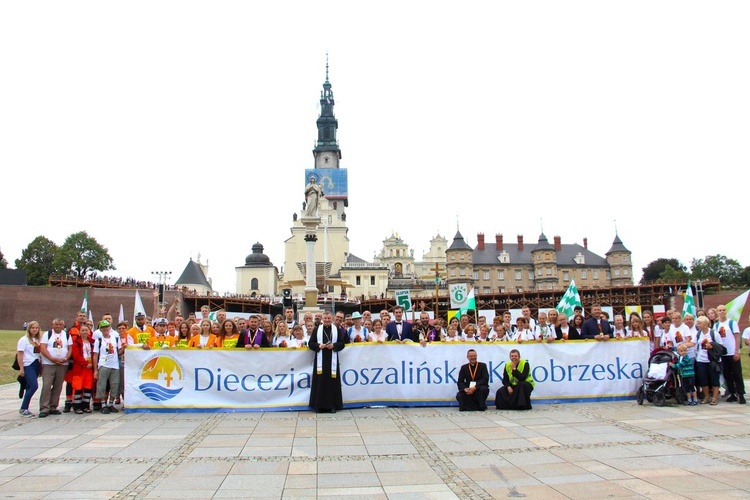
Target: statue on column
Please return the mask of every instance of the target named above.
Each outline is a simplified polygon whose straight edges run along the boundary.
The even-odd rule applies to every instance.
[[[317,184],[315,175],[310,175],[308,183],[305,188],[305,196],[306,200],[305,205],[305,216],[310,217],[316,217],[318,214],[320,196],[323,196],[323,191],[321,186]]]

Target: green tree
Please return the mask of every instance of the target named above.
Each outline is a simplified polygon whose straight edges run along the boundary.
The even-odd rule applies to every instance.
[[[646,284],[660,279],[664,279],[661,275],[669,265],[673,271],[678,271],[687,272],[687,267],[674,258],[660,258],[653,261],[642,269],[642,277],[640,281],[641,284]]]
[[[55,257],[59,248],[54,242],[43,236],[38,236],[23,250],[20,258],[15,260],[16,269],[22,269],[26,271],[28,285],[37,286],[47,285],[50,275],[55,273]]]
[[[662,272],[659,276],[660,279],[666,282],[674,283],[675,282],[685,282],[689,280],[690,274],[686,270],[673,268],[671,265],[667,264]]]
[[[1,250],[0,251],[0,269],[7,269],[8,267],[8,263]]]
[[[711,256],[707,256],[703,259],[693,259],[691,263],[691,273],[693,279],[716,279],[720,280],[723,286],[730,286],[742,284],[743,273],[743,269],[739,262],[722,255],[719,254]]]
[[[743,270],[742,279],[742,285],[746,287],[750,287],[750,266],[746,266]]]
[[[99,271],[114,270],[113,259],[109,254],[107,248],[98,243],[96,239],[88,235],[85,231],[72,234],[68,237],[58,251],[55,260],[55,268],[63,272],[70,272],[80,279],[84,278],[94,271]]]

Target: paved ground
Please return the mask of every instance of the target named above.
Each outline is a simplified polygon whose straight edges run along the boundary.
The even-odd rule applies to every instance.
[[[454,408],[358,409],[325,416],[306,412],[287,413],[83,415],[67,414],[40,419],[26,419],[18,415],[17,385],[0,386],[0,498],[211,498],[246,497],[279,498],[353,497],[362,498],[590,498],[613,497],[652,498],[750,498],[750,405],[723,403],[715,407],[637,406],[635,402],[552,405],[537,405],[532,412],[519,413],[490,410],[484,413],[460,413]]]

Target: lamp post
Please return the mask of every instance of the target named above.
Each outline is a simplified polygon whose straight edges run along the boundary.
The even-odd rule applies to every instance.
[[[160,310],[163,304],[164,292],[164,286],[166,282],[171,276],[172,272],[166,271],[152,271],[151,274],[159,277],[158,284],[158,300]]]

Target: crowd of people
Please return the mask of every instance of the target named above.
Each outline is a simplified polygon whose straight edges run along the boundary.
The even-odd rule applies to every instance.
[[[434,342],[489,343],[548,343],[581,340],[607,341],[611,339],[642,338],[649,340],[651,350],[664,349],[676,351],[678,358],[676,365],[688,383],[697,382],[703,403],[716,405],[723,376],[728,402],[745,403],[740,357],[741,340],[737,323],[726,318],[726,308],[722,306],[692,315],[671,311],[658,319],[648,310],[625,317],[618,314],[610,319],[598,304],[592,305],[588,317],[579,308],[569,317],[556,309],[540,310],[535,319],[527,306],[513,323],[510,310],[495,316],[490,323],[481,314],[476,320],[468,314],[457,315],[446,322],[441,318],[433,319],[424,311],[410,323],[399,306],[373,314],[369,311],[330,314],[330,325],[326,324],[326,313],[305,313],[299,321],[292,307],[271,319],[258,315],[228,317],[224,310],[212,312],[204,305],[198,314],[190,312],[185,319],[176,309],[176,300],[170,309],[162,308],[157,318],[148,318],[143,311],[137,311],[133,326],[123,320],[116,323],[108,312],[96,323],[86,317],[85,311],[78,312],[73,326],[67,327],[63,319],[56,318],[47,332],[35,321],[28,322],[25,335],[18,341],[17,360],[25,387],[20,412],[24,416],[34,416],[28,405],[38,386],[38,376],[42,378],[39,418],[60,414],[59,401],[65,388],[64,412],[88,413],[92,411],[115,413],[123,403],[124,349],[130,345],[144,349],[196,348],[201,349],[226,348],[259,349],[271,347],[323,351],[316,359],[316,366],[324,368],[329,378],[339,364],[336,354],[347,343],[419,343],[423,345]],[[514,370],[506,373],[509,390],[497,395],[496,401],[504,401],[505,406],[530,407],[529,395],[533,387],[527,364],[516,349],[509,364]],[[335,410],[341,407],[340,398],[323,403],[322,409]],[[723,352],[718,363],[709,354],[715,347]],[[691,395],[686,404],[697,404],[696,390],[686,390]],[[464,405],[459,397],[460,406],[473,409],[485,407],[484,403]],[[750,345],[750,327],[742,335],[745,345]],[[477,373],[470,358],[468,370]],[[518,381],[529,382],[516,391]],[[459,386],[459,394],[469,388]]]

